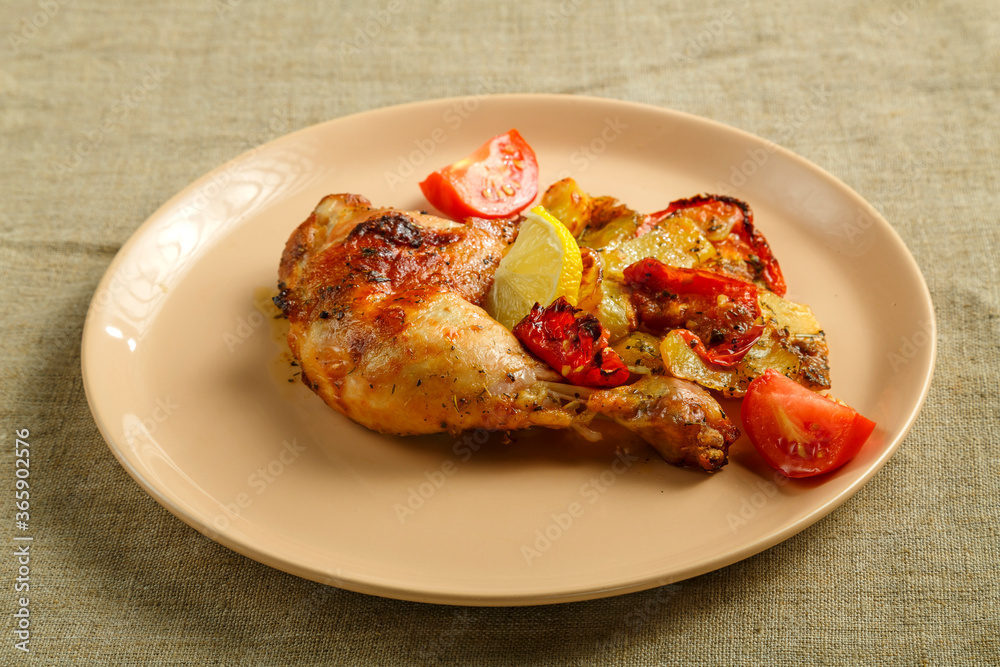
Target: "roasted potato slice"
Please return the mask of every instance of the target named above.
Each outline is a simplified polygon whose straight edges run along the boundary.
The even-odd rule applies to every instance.
[[[631,372],[639,374],[663,374],[664,366],[659,348],[659,340],[654,336],[648,333],[635,331],[618,341],[612,348],[619,356]]]
[[[610,342],[614,343],[637,329],[638,323],[635,309],[631,301],[628,289],[624,284],[610,280],[602,280],[602,298],[598,308],[597,317],[608,332]]]
[[[572,178],[566,178],[551,185],[542,196],[541,203],[550,213],[566,225],[581,246],[601,250],[615,247],[624,241],[635,237],[638,229],[646,217],[633,210],[615,198],[606,196],[592,197],[582,190]]]
[[[824,333],[808,307],[790,302],[770,292],[761,290],[758,295],[765,323],[764,333],[740,363],[731,369],[724,369],[707,363],[696,354],[675,330],[667,334],[660,342],[660,352],[666,371],[677,377],[693,381],[707,388],[716,390],[728,397],[742,397],[750,382],[772,368],[810,389],[816,390],[829,388],[827,357],[828,351]]]
[[[580,188],[572,178],[566,178],[551,185],[542,196],[541,203],[550,213],[564,224],[576,238],[586,227],[591,217],[592,198]]]
[[[582,276],[577,304],[577,308],[598,316],[599,305],[603,297],[602,282],[603,273],[601,255],[589,248],[581,248]]]
[[[597,197],[590,200],[590,217],[585,228],[578,236],[579,245],[601,250],[606,250],[616,247],[625,241],[634,237],[644,217],[613,197]]]
[[[657,259],[668,265],[685,268],[694,268],[715,258],[718,253],[695,222],[684,218],[674,218],[665,221],[649,232],[639,237],[630,239],[613,248],[603,252],[605,273],[611,280],[623,280],[623,272],[626,267],[642,259],[649,257]]]

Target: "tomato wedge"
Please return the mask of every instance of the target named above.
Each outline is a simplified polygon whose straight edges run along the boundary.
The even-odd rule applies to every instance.
[[[728,246],[742,257],[755,280],[762,280],[770,290],[779,296],[784,296],[787,288],[779,265],[762,233],[753,225],[753,214],[748,204],[738,199],[721,195],[706,195],[673,201],[665,210],[648,215],[637,231],[637,236],[641,236],[652,229],[663,220],[674,217],[685,217],[698,223],[713,244]]]
[[[625,282],[633,289],[632,300],[640,320],[646,327],[654,331],[681,329],[681,335],[697,354],[706,361],[719,366],[730,367],[739,363],[763,333],[763,323],[759,321],[761,312],[757,297],[757,289],[753,284],[718,274],[708,270],[673,267],[653,258],[645,258],[627,267],[624,271]]]
[[[516,214],[531,204],[538,192],[538,168],[535,153],[515,128],[508,132],[494,137],[467,157],[430,174],[420,185],[425,197],[433,206],[452,219],[463,220],[468,217],[501,218]]]
[[[764,374],[751,382],[742,403],[741,416],[744,429],[755,448],[770,465],[788,477],[797,478],[819,475],[839,468],[855,456],[874,430],[876,424],[848,406],[811,391],[772,369],[768,369]]]
[[[574,307],[561,296],[545,308],[536,303],[530,312],[512,329],[515,336],[533,353],[566,378],[572,384],[590,387],[614,387],[625,383],[631,374],[617,353],[608,346],[608,333],[597,318]]]

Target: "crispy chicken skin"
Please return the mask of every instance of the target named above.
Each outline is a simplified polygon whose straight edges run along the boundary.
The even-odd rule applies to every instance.
[[[588,401],[588,408],[613,420],[642,437],[669,463],[677,465],[694,465],[710,471],[718,470],[726,464],[729,445],[739,437],[739,430],[728,420],[717,401],[704,389],[691,382],[661,375],[646,375],[634,383],[594,393]]]
[[[290,321],[289,347],[301,366],[303,381],[337,411],[372,430],[401,435],[464,431],[473,428],[511,430],[536,425],[567,427],[572,419],[537,381],[560,379],[557,374],[524,350],[513,334],[479,308],[503,252],[516,230],[512,222],[474,220],[464,225],[426,215],[372,207],[368,199],[353,195],[332,195],[325,198],[288,241],[280,264],[278,304]]]
[[[480,308],[505,249],[517,234],[517,224],[510,220],[452,222],[424,214],[374,207],[362,196],[344,194],[327,196],[288,239],[279,267],[279,295],[275,300],[290,322],[288,345],[300,365],[302,380],[330,406],[356,422],[382,433],[405,435],[463,431],[467,429],[512,430],[536,426],[567,429],[580,420],[579,401],[572,411],[552,388],[563,378],[523,348],[514,335]],[[671,462],[715,470],[725,463],[726,450],[739,434],[712,397],[691,382],[661,377],[640,379],[635,385],[599,391],[581,389],[589,414],[603,414],[641,435]]]

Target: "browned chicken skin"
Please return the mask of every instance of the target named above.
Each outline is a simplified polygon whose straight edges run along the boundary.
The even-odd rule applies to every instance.
[[[354,195],[328,195],[289,238],[280,264],[278,305],[290,321],[288,345],[301,367],[303,382],[340,413],[375,431],[401,435],[462,431],[467,429],[512,430],[536,426],[567,428],[580,425],[595,414],[604,414],[644,437],[672,463],[697,465],[712,471],[724,465],[726,449],[739,433],[708,393],[692,383],[671,378],[642,379],[635,386],[599,391],[571,387],[587,400],[584,414],[567,402],[560,376],[525,350],[513,334],[480,308],[502,255],[516,233],[516,222],[472,219],[461,224],[423,214],[373,207],[366,198]]]
[[[588,401],[588,408],[611,419],[642,437],[669,463],[677,465],[695,465],[707,470],[717,470],[726,464],[729,445],[739,437],[740,432],[727,418],[717,401],[706,391],[694,383],[661,375],[646,375],[634,383],[594,393]]]

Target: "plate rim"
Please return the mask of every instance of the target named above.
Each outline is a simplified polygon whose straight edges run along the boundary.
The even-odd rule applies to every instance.
[[[163,214],[219,174],[252,157],[261,150],[301,135],[322,132],[324,128],[365,116],[397,113],[422,107],[442,107],[469,99],[470,95],[421,100],[364,110],[312,124],[255,146],[197,177],[152,212],[131,234],[112,259],[101,278],[88,305],[81,340],[81,372],[88,407],[106,445],[131,478],[161,506],[206,537],[257,562],[303,578],[349,590],[406,601],[469,606],[527,606],[596,599],[668,585],[725,567],[767,550],[808,528],[851,498],[881,470],[907,437],[927,400],[937,362],[937,319],[932,297],[920,266],[895,228],[862,195],[826,169],[769,139],[712,119],[658,105],[598,96],[546,93],[517,93],[474,96],[488,103],[566,103],[597,104],[678,119],[773,148],[798,168],[815,174],[853,195],[876,221],[917,280],[924,308],[929,316],[928,345],[924,348],[927,367],[919,391],[919,399],[910,407],[898,435],[853,483],[802,517],[761,538],[750,541],[667,576],[635,578],[621,577],[629,581],[610,582],[602,587],[586,585],[544,595],[456,593],[428,586],[406,588],[392,583],[374,572],[350,579],[319,573],[304,565],[217,530],[178,506],[125,457],[122,448],[116,444],[100,414],[93,384],[93,352],[99,297],[114,279],[124,260]]]

